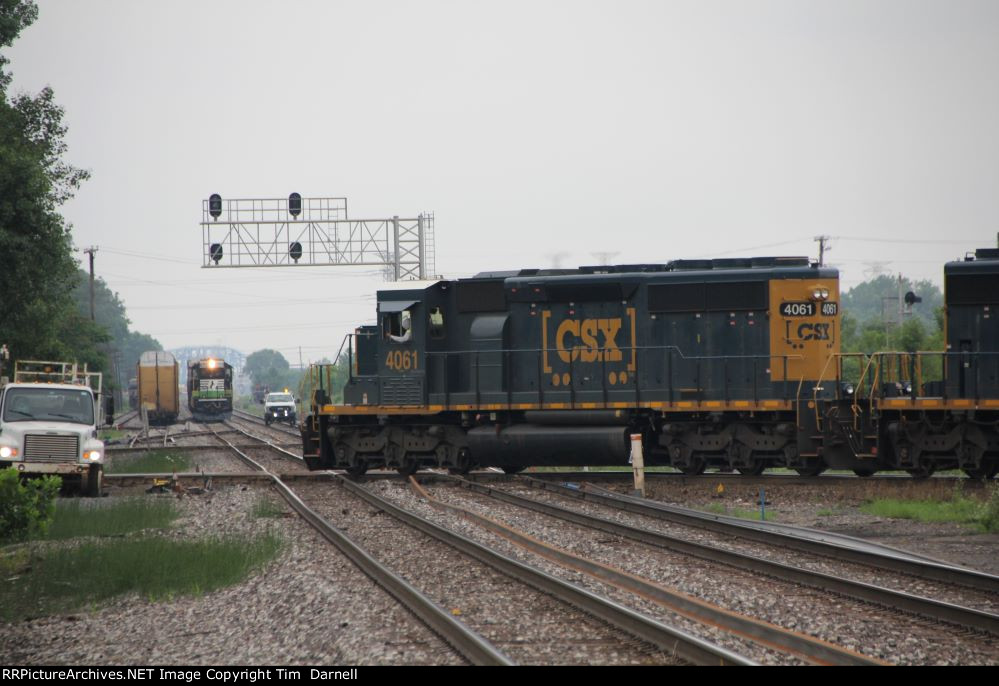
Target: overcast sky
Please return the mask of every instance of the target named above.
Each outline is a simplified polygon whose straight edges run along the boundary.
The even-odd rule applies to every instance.
[[[190,344],[226,344],[247,352],[275,347],[294,363],[336,353],[344,333],[373,318],[374,293],[383,283],[372,267],[202,270],[201,201],[215,191],[225,197],[347,196],[352,218],[436,213],[437,272],[453,278],[483,270],[597,263],[606,252],[614,263],[657,262],[680,258],[774,254],[818,256],[817,235],[833,236],[827,260],[840,268],[844,291],[875,269],[941,282],[942,262],[997,243],[999,210],[999,2],[948,0],[604,2],[378,2],[52,0],[40,2],[40,17],[8,51],[16,89],[34,92],[49,84],[66,112],[68,161],[93,173],[64,211],[80,248],[97,245],[96,270],[124,300],[135,329],[155,335],[167,348]]]

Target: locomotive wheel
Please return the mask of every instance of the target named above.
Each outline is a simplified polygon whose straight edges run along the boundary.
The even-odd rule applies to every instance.
[[[736,469],[741,475],[750,476],[758,476],[763,473],[767,466],[764,460],[758,459],[752,462],[750,466],[742,467],[737,467]]]
[[[397,473],[404,476],[408,476],[417,473],[420,464],[415,459],[406,457],[408,458],[404,458],[402,466],[396,468]]]
[[[462,450],[456,458],[456,466],[450,467],[448,468],[448,472],[453,475],[466,475],[471,471],[472,465],[472,460],[467,450]]]
[[[688,476],[695,476],[703,474],[706,468],[706,462],[702,459],[694,459],[691,464],[680,467],[682,473]]]
[[[992,464],[986,464],[979,468],[963,469],[966,475],[971,478],[977,480],[989,480],[995,477],[999,469],[999,463],[994,463]]]
[[[856,468],[852,470],[856,476],[860,477],[865,478],[873,476],[876,471],[875,469],[867,468]]]
[[[355,457],[350,459],[350,462],[346,468],[346,472],[353,477],[360,477],[366,473],[368,466],[366,461]]]
[[[524,470],[526,466],[520,466],[508,465],[502,467],[503,472],[511,475],[516,474]]]
[[[906,470],[909,475],[916,479],[925,479],[930,477],[935,471],[935,466],[931,465],[925,465],[919,468]]]
[[[826,470],[826,466],[820,461],[816,459],[813,463],[809,463],[804,467],[798,467],[794,469],[800,476],[807,477],[814,477],[819,475]]]

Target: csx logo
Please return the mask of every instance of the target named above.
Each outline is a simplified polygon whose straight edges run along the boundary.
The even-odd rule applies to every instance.
[[[617,344],[616,337],[622,326],[622,318],[603,318],[599,319],[585,319],[581,320],[569,319],[562,321],[556,332],[555,340],[557,356],[565,363],[578,360],[582,362],[616,362],[622,360],[622,353]]]
[[[830,324],[826,323],[802,323],[797,328],[797,334],[799,340],[806,341],[825,341],[830,340]]]

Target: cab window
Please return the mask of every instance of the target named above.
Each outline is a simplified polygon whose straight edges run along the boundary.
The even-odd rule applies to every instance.
[[[429,318],[429,329],[431,337],[437,339],[441,339],[445,337],[444,318],[443,313],[440,307],[435,307],[430,311]]]

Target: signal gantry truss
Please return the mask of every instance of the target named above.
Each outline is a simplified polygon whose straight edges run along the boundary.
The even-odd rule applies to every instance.
[[[433,279],[434,264],[433,213],[422,213],[413,218],[394,217],[383,219],[348,219],[346,198],[305,198],[293,193],[289,198],[263,199],[223,199],[216,195],[202,201],[203,268],[354,265],[384,267],[388,278],[396,281]]]

